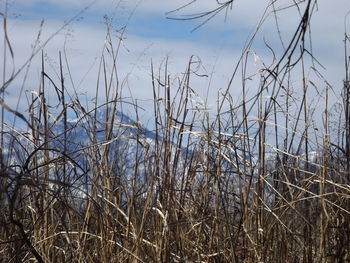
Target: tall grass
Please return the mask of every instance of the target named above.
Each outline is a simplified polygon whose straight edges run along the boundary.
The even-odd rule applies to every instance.
[[[345,69],[344,86],[340,94],[343,100],[334,107],[329,102],[328,95],[333,90],[329,85],[324,89],[317,87],[319,97],[312,103],[309,95],[313,82],[307,80],[304,53],[295,63],[293,53],[298,45],[287,50],[281,60],[261,70],[253,77],[259,80],[253,96],[249,90],[247,67],[251,54],[248,48],[244,51],[240,62],[242,75],[242,96],[239,102],[230,95],[229,87],[219,92],[216,112],[208,111],[206,105],[199,102],[192,86],[192,79],[198,77],[195,70],[197,61],[191,57],[182,78],[173,80],[169,74],[166,61],[162,67],[151,66],[150,88],[153,92],[154,132],[151,140],[139,119],[139,105],[134,101],[125,101],[122,96],[122,85],[117,72],[118,47],[113,46],[109,37],[108,50],[101,57],[95,104],[90,110],[84,105],[77,94],[70,96],[64,76],[69,69],[59,53],[59,76],[48,76],[43,58],[40,87],[37,93],[32,93],[26,116],[7,105],[4,90],[2,88],[1,169],[0,259],[5,262],[350,262],[349,170],[350,166],[349,59],[345,53]],[[292,77],[298,69],[302,74],[302,95],[293,92]],[[4,110],[27,124],[24,131],[5,121]],[[317,130],[312,122],[316,106],[323,115],[323,128]],[[134,108],[134,123],[124,122],[122,112],[125,107]],[[58,105],[48,104],[48,88],[56,92]],[[297,43],[301,43],[306,25],[301,23]],[[86,142],[71,141],[78,135],[88,138]],[[349,40],[346,35],[345,52]],[[68,120],[74,114],[75,122]],[[322,79],[318,71],[313,68],[316,74]],[[3,88],[10,84],[4,82]]]

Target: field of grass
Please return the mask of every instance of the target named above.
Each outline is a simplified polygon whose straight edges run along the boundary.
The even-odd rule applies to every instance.
[[[210,111],[196,99],[196,94],[190,83],[196,77],[196,59],[191,57],[181,79],[173,80],[167,70],[167,63],[160,67],[152,66],[149,86],[153,93],[153,112],[152,137],[148,136],[139,118],[139,106],[136,101],[126,102],[121,95],[117,71],[118,49],[110,38],[108,49],[101,58],[100,79],[102,84],[96,87],[96,103],[88,109],[77,94],[68,96],[64,76],[68,71],[60,54],[59,76],[48,76],[43,58],[40,88],[30,96],[26,113],[15,110],[7,104],[5,90],[15,80],[15,75],[1,86],[1,105],[2,109],[0,167],[0,262],[238,262],[350,262],[350,101],[349,56],[345,54],[344,87],[336,94],[343,99],[335,105],[329,103],[329,94],[338,92],[330,86],[316,87],[305,77],[306,71],[311,69],[322,79],[316,68],[304,68],[310,54],[303,47],[310,9],[306,9],[294,39],[281,57],[252,76],[247,75],[246,64],[251,63],[249,46],[245,49],[232,79],[241,71],[241,96],[239,102],[230,95],[230,84],[218,93],[216,109]],[[125,107],[134,109],[133,123],[126,123],[119,117]],[[302,79],[302,94],[295,94],[292,83],[297,75]],[[47,104],[48,89],[57,96],[58,105]],[[245,87],[251,78],[258,79],[254,94]],[[314,113],[322,115],[323,129],[315,128]],[[5,115],[17,118],[21,128],[5,121]],[[347,53],[349,37],[345,35],[344,44]],[[84,136],[85,141],[75,141],[78,136]]]

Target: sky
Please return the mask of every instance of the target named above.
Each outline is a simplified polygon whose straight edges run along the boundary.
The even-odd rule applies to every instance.
[[[264,44],[264,40],[274,47],[277,55],[282,53],[282,46],[277,33],[274,15],[271,8],[266,9],[268,0],[236,0],[227,12],[222,12],[199,28],[203,20],[176,20],[168,18],[183,18],[211,10],[218,6],[215,0],[198,0],[180,11],[170,12],[192,1],[188,0],[160,0],[99,0],[95,1],[81,0],[3,0],[1,4],[1,12],[8,15],[8,34],[14,54],[13,65],[8,53],[5,75],[9,75],[12,69],[16,71],[26,64],[31,55],[39,33],[39,46],[44,44],[45,64],[46,70],[53,78],[59,74],[59,66],[58,51],[65,52],[71,75],[64,74],[72,95],[74,87],[78,94],[90,102],[95,97],[99,65],[106,39],[107,23],[111,23],[113,42],[117,46],[121,30],[125,28],[117,63],[120,80],[123,86],[123,95],[127,98],[131,97],[140,101],[144,110],[140,112],[146,119],[151,117],[152,93],[151,62],[156,70],[163,66],[167,57],[170,76],[176,84],[176,77],[182,77],[191,56],[201,63],[196,64],[198,76],[192,79],[192,88],[197,94],[198,103],[207,101],[207,108],[215,109],[219,91],[226,88],[247,41],[266,11],[266,19],[251,48],[252,62],[248,70],[250,74],[254,74],[261,68],[262,62],[269,64],[272,60],[271,54]],[[346,20],[346,15],[350,10],[350,2],[346,0],[329,1],[319,0],[311,22],[313,54],[324,67],[318,68],[336,92],[340,92],[344,75],[344,51],[343,42],[346,26],[350,28],[350,19]],[[39,52],[31,61],[27,76],[24,70],[8,88],[5,93],[7,104],[25,111],[25,94],[35,94],[39,87],[40,82],[41,58]],[[282,10],[276,14],[279,22],[279,27],[284,43],[289,42],[301,17],[296,8],[284,9],[291,4],[293,0],[276,0],[275,7]],[[239,78],[230,91],[232,96],[238,100],[241,93]],[[4,72],[4,63],[0,63],[0,72]],[[251,87],[253,91],[256,83],[252,82]],[[54,105],[54,90],[51,101]],[[1,51],[5,48],[2,40]],[[5,36],[2,30],[1,39]],[[1,61],[5,58],[2,52]]]

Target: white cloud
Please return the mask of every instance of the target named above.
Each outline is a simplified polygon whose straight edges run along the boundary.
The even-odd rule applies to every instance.
[[[239,53],[235,54],[235,51],[224,49],[220,51],[217,47],[184,40],[146,38],[130,35],[123,41],[126,48],[122,47],[117,61],[120,81],[127,79],[134,98],[149,100],[153,99],[151,76],[151,60],[157,70],[167,56],[169,57],[169,73],[173,79],[185,72],[190,56],[195,55],[202,59],[203,66],[198,73],[210,75],[213,70],[215,74],[213,84],[209,91],[209,103],[214,107],[218,90],[226,87],[233,63],[239,57]],[[58,51],[62,51],[65,46],[73,82],[79,93],[86,92],[89,99],[93,98],[95,95],[99,61],[101,57],[102,48],[105,41],[105,29],[101,27],[93,27],[83,24],[77,24],[71,29],[67,28],[54,37],[43,50],[47,54],[45,61],[45,68],[49,75],[59,83],[57,77],[59,70]],[[9,33],[15,56],[15,63],[17,70],[31,56],[31,46],[34,42],[39,29],[38,21],[29,22],[17,21]],[[40,82],[41,59],[39,53],[33,60],[29,75],[24,90],[38,90]],[[22,73],[7,90],[8,94],[7,99],[14,106],[17,101],[20,88],[24,76]],[[207,94],[207,90],[209,83],[209,78],[194,77],[192,81],[192,87],[204,99]],[[61,26],[61,21],[47,21],[41,34],[41,43]],[[66,73],[66,86],[71,87],[68,75]],[[126,86],[123,86],[125,96],[129,96],[129,92]],[[52,104],[55,93],[52,88]],[[174,92],[177,90],[176,82],[174,82]],[[115,38],[114,41],[115,47],[119,39]],[[215,69],[213,69],[216,59],[218,61]],[[108,61],[108,53],[104,54]],[[74,92],[69,88],[71,94]]]
[[[169,72],[174,77],[184,72],[191,55],[196,55],[200,57],[206,70],[202,69],[201,74],[210,74],[215,64],[214,78],[209,89],[210,104],[215,108],[215,103],[219,89],[225,89],[235,64],[240,56],[241,48],[233,48],[229,46],[240,38],[246,38],[249,32],[245,31],[231,37],[222,47],[218,46],[220,39],[212,40],[204,44],[200,41],[190,41],[183,39],[176,39],[176,33],[173,39],[165,39],[128,35],[124,42],[126,48],[122,48],[118,63],[119,76],[121,80],[127,78],[134,98],[148,99],[152,98],[151,88],[150,65],[152,59],[156,68],[159,66],[166,56],[169,56]],[[74,31],[64,30],[51,41],[45,49],[49,57],[47,61],[47,70],[54,76],[54,71],[50,70],[50,62],[57,71],[58,59],[58,50],[62,50],[65,42],[68,59],[74,83],[79,92],[87,92],[89,98],[93,97],[95,93],[99,61],[105,38],[105,29],[99,25],[86,24],[82,21],[73,25]],[[343,22],[349,0],[339,0],[336,5],[328,1],[319,1],[319,11],[315,13],[312,26],[315,55],[329,70],[324,73],[331,83],[340,84],[343,74],[343,52],[341,39],[344,31]],[[213,38],[214,33],[240,29],[252,30],[259,20],[267,1],[254,0],[256,1],[236,1],[228,15],[227,21],[223,23],[223,15],[211,21],[202,28],[202,32],[208,32],[208,38]],[[30,55],[31,48],[39,29],[39,21],[25,20],[11,21],[9,34],[14,48],[17,68],[21,66]],[[174,9],[189,1],[142,0],[134,16],[143,16],[147,15],[163,17],[166,12]],[[271,60],[270,55],[260,43],[263,36],[274,44],[278,43],[272,15],[267,21],[262,33],[258,36],[255,46],[262,58],[267,61]],[[298,19],[295,8],[277,13],[283,35],[286,41],[291,37]],[[25,89],[37,89],[39,85],[40,71],[40,58],[38,55],[34,60]],[[200,1],[184,10],[180,14],[190,14],[212,9],[214,1]],[[90,2],[79,0],[74,1],[62,0],[48,0],[47,2],[63,7],[81,9]],[[107,12],[117,1],[98,0],[88,13],[99,13]],[[43,28],[42,41],[59,28],[63,22],[47,19]],[[208,78],[194,78],[193,87],[204,99],[209,83]],[[16,101],[21,80],[19,78],[8,91],[11,101]],[[123,8],[131,11],[138,0],[121,1]],[[238,96],[240,92],[239,84],[235,82],[231,90],[234,96]],[[18,1],[14,4],[27,5],[28,8],[39,1]],[[249,71],[257,70],[252,67]],[[276,3],[282,4],[281,0]],[[66,76],[69,85],[68,76]]]

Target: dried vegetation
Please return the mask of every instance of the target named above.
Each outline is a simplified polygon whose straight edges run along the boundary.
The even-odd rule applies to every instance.
[[[350,208],[350,107],[349,56],[345,54],[345,68],[344,85],[341,90],[330,86],[314,66],[307,66],[310,61],[317,62],[306,47],[305,40],[315,1],[307,1],[300,5],[301,20],[293,38],[280,57],[276,56],[270,67],[264,64],[254,76],[247,74],[247,65],[252,62],[251,41],[246,47],[229,84],[218,93],[217,108],[210,111],[196,100],[195,88],[191,83],[192,79],[200,77],[196,70],[199,62],[192,56],[182,78],[172,79],[167,69],[167,63],[158,68],[152,65],[149,87],[153,94],[154,120],[152,138],[147,135],[138,118],[139,105],[133,100],[126,102],[122,95],[123,82],[118,79],[117,62],[119,47],[114,46],[110,34],[101,59],[95,106],[88,110],[77,94],[69,94],[65,77],[70,71],[60,53],[60,76],[48,76],[43,58],[40,89],[28,95],[29,101],[27,113],[21,113],[6,104],[6,91],[17,76],[15,72],[3,83],[1,90],[2,121],[1,126],[0,227],[0,258],[5,262],[350,262]],[[127,106],[135,108],[134,123],[125,123],[118,115]],[[242,96],[238,102],[231,94],[233,78],[241,77]],[[13,55],[6,29],[6,16],[3,16],[6,54]],[[5,121],[6,114],[12,116],[26,126],[25,130]],[[58,105],[48,105],[47,100],[49,88],[56,93]],[[316,129],[313,119],[318,114],[322,114],[323,126]],[[342,98],[334,106],[329,103],[330,93]],[[87,137],[86,143],[71,141],[78,135]],[[76,118],[74,126],[67,116],[73,113]],[[258,80],[253,88],[249,82],[252,79]],[[102,119],[96,117],[101,111],[105,112]],[[345,52],[349,39],[345,34]],[[307,77],[305,73],[311,71],[314,77]],[[4,68],[8,67],[8,61],[4,60]],[[301,78],[294,86],[295,78]]]

